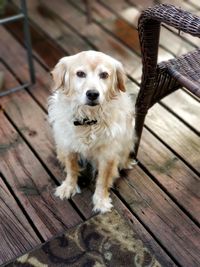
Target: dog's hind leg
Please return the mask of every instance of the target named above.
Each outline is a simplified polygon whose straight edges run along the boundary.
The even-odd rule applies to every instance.
[[[119,176],[118,169],[118,160],[114,159],[114,160],[105,161],[103,160],[99,162],[98,167],[98,174],[97,179],[95,192],[93,198],[94,209],[92,209],[96,212],[101,211],[99,212],[104,213],[110,211],[112,207],[111,199],[109,195],[109,190],[112,185],[113,185],[113,181]]]
[[[66,154],[64,159],[63,157],[63,162],[65,166],[65,171],[67,172],[67,176],[66,178],[59,187],[56,188],[55,195],[61,198],[61,199],[66,198],[68,199],[69,198],[77,193],[80,193],[80,190],[77,184],[78,177],[80,169],[79,167],[78,160],[78,154],[72,152],[67,155]]]

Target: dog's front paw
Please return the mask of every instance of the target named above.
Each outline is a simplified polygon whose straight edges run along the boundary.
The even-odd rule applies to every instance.
[[[69,199],[69,198],[74,196],[77,193],[81,193],[81,191],[78,185],[77,185],[74,187],[68,184],[64,181],[61,185],[57,187],[55,192],[55,196],[60,197],[62,199],[66,198]]]
[[[111,202],[112,202],[111,198],[110,197],[104,198],[103,198],[99,196],[94,194],[93,199],[94,208],[93,209],[94,212],[98,212],[103,213],[110,212],[113,206]]]

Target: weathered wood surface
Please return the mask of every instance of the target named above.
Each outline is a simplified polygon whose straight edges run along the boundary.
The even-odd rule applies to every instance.
[[[70,27],[74,32],[78,31],[80,36],[85,40],[90,43],[92,43],[95,48],[109,54],[112,49],[112,56],[123,62],[126,67],[127,72],[134,74],[136,78],[140,79],[141,73],[140,62],[140,58],[129,50],[129,49],[125,47],[121,44],[113,37],[108,33],[104,31],[101,27],[93,23],[86,26],[85,16],[78,10],[68,3],[61,0],[60,2],[52,1],[50,6],[44,1],[36,2],[38,1],[29,1],[33,3],[32,4],[29,11],[31,17],[32,11],[32,7],[35,10],[39,10],[45,12],[46,17],[50,20],[53,15],[53,17],[58,16],[64,20]],[[134,64],[130,64],[130,62],[134,62]],[[70,9],[70,12],[65,12]],[[62,7],[64,3],[64,8]],[[66,47],[67,42],[65,42]],[[81,51],[77,50],[76,52]]]
[[[139,154],[140,165],[135,167],[126,177],[118,180],[117,187],[112,194],[115,206],[130,222],[133,228],[140,237],[162,262],[164,266],[172,266],[176,263],[180,266],[199,266],[200,235],[198,226],[200,222],[200,213],[199,178],[197,174],[200,168],[199,163],[199,139],[198,135],[200,128],[198,106],[198,102],[181,90],[163,100],[167,109],[157,104],[151,111],[146,122],[147,127],[144,131]],[[107,1],[102,0],[93,2],[94,22],[87,26],[82,1],[52,1],[50,6],[44,1],[28,1],[30,16],[32,20],[33,45],[35,57],[48,69],[53,67],[59,58],[65,55],[75,53],[81,50],[98,49],[116,57],[124,63],[127,72],[135,81],[139,82],[141,70],[140,53],[135,28],[135,19],[140,11],[137,5],[133,6],[130,1]],[[50,184],[54,187],[65,177],[55,158],[54,147],[49,126],[46,120],[46,105],[49,92],[49,79],[48,74],[40,64],[35,63],[36,67],[37,84],[27,92],[23,91],[0,100],[2,106],[10,121],[15,125],[22,136],[22,145],[27,159],[21,158],[26,163],[31,155],[38,158],[32,163],[37,162],[39,173],[42,164],[48,172],[48,174],[43,170],[46,176],[44,183]],[[26,80],[28,76],[24,49],[4,29],[0,29],[2,55],[6,55],[5,61],[19,80]],[[187,51],[195,45],[192,41],[187,43],[184,38],[180,39],[173,31],[167,37],[177,44],[169,47],[161,37],[161,54],[163,58]],[[89,188],[85,188],[82,194],[75,196],[69,203],[65,200],[65,205],[76,207],[82,218],[89,218],[92,214],[92,205],[91,198],[92,192]],[[22,41],[22,32],[18,23],[8,28],[17,38]],[[133,21],[125,21],[128,7],[134,8],[133,13]],[[9,85],[16,83],[15,79],[4,69]],[[129,83],[130,90],[135,96],[137,92],[137,85]],[[36,230],[43,231],[36,223]],[[17,147],[16,153],[20,152],[22,148]],[[64,219],[65,223],[69,222],[69,217]],[[41,189],[40,193],[44,199],[44,193]],[[20,201],[23,206],[23,199],[20,195]],[[13,12],[13,8],[9,8],[8,12]],[[8,48],[7,43],[14,44]],[[33,113],[37,119],[33,120]],[[178,117],[187,123],[181,122]],[[26,208],[29,214],[31,209]],[[55,219],[57,228],[59,224]],[[6,118],[8,125],[12,128]],[[13,187],[17,193],[17,188]],[[167,110],[171,109],[173,113]],[[123,32],[127,31],[127,35]]]
[[[52,189],[53,183],[42,168],[38,163],[36,158],[32,155],[27,147],[21,138],[5,118],[1,112],[0,117],[1,121],[0,132],[1,145],[0,164],[0,168],[9,186],[14,192],[21,205],[28,215],[33,224],[35,229],[39,232],[42,239],[46,240],[57,234],[67,228],[82,221],[73,208],[67,203],[60,203],[53,195]],[[19,212],[19,218],[16,222],[17,216],[13,223],[9,223],[9,218],[5,222],[6,216],[0,223],[5,225],[0,227],[4,229],[4,233],[1,237],[0,249],[2,257],[1,258],[2,263],[34,247],[38,239],[36,236],[34,242],[34,236],[30,230],[30,227],[26,227],[25,222],[19,220],[22,212],[16,209],[16,212]],[[9,243],[5,244],[5,234],[9,240]],[[3,211],[4,206],[1,206],[1,213]],[[10,228],[10,237],[7,232]],[[13,217],[17,215],[13,211]],[[13,203],[13,210],[15,207]]]
[[[172,202],[170,198],[166,196],[163,192],[141,169],[136,166],[128,175],[125,179],[119,179],[117,185],[117,189],[119,193],[124,199],[133,212],[138,216],[157,238],[170,254],[183,266],[196,266],[200,265],[200,244],[199,240],[200,234],[200,229]]]
[[[4,183],[2,175],[0,173],[0,265],[9,260],[17,255],[20,255],[30,249],[33,248],[41,242],[38,237],[36,233],[33,231],[32,227],[23,213],[16,202],[16,201],[8,189],[5,183]],[[2,111],[0,111],[0,117],[3,117]]]
[[[197,0],[192,0],[196,2],[196,3],[195,7],[191,2],[192,1],[172,0],[168,0],[150,1],[145,1],[135,0],[131,0],[129,1],[128,1],[130,5],[135,7],[141,11],[142,10],[150,6],[152,6],[155,4],[161,3],[164,4],[171,4],[181,8],[197,15],[200,15],[200,12],[198,6],[197,8],[198,2]],[[184,41],[186,41],[192,45],[196,47],[199,47],[200,42],[199,38],[194,37],[189,34],[181,32],[180,34]],[[178,31],[175,29],[171,27],[168,27],[170,30],[176,34],[178,34]],[[119,0],[122,1],[124,0]],[[112,1],[114,0],[110,0]]]
[[[53,194],[53,190],[55,186],[53,181],[30,149],[26,144],[26,143],[1,112],[0,137],[1,142],[0,167],[2,174],[8,179],[8,183],[15,193],[24,208],[30,216],[35,226],[45,240],[49,238],[66,228],[81,222],[79,215],[74,211],[69,202],[65,201],[60,203],[58,199]],[[22,91],[17,94],[10,95],[10,101],[6,98],[2,98],[1,104],[4,106],[9,107],[9,103],[12,103],[16,117],[20,117],[23,122],[23,116],[27,116],[27,120],[29,120],[29,125],[36,120],[33,114],[36,116],[40,111],[39,107],[38,107],[30,113],[28,108],[22,114],[21,109],[17,110],[17,104],[12,100],[12,96],[18,96],[21,105],[27,108],[29,104],[26,100],[25,94]],[[25,125],[23,125],[24,129],[30,137],[34,138],[37,133],[38,128],[29,128]],[[6,80],[13,79],[5,69],[1,66],[6,76]],[[45,131],[45,120],[43,120],[43,126],[40,127],[40,132]],[[45,138],[39,141],[42,142],[46,145]],[[19,125],[18,131],[22,130]],[[39,115],[36,119],[39,120]]]
[[[19,94],[13,94],[7,97],[3,98],[1,102],[6,111],[9,116],[14,122],[18,127],[23,135],[48,169],[53,175],[57,181],[61,182],[65,178],[64,173],[60,167],[58,162],[56,158],[53,139],[49,124],[47,120],[47,115],[42,109],[38,107],[37,103],[33,100],[29,94],[25,92],[19,92]],[[37,64],[35,64],[37,76],[38,78],[37,83],[32,90],[36,98],[41,100],[40,102],[44,109],[47,105],[47,99],[49,95],[49,90],[50,90],[48,78],[46,84],[44,79],[41,83],[42,77],[49,75],[42,67]],[[14,62],[18,64],[25,64],[25,51],[16,43],[15,49],[10,50],[10,57],[11,61],[7,60],[12,65]],[[92,215],[92,210],[87,204],[84,208],[84,214],[87,219]],[[4,30],[0,30],[5,40],[14,42],[14,39]],[[77,205],[84,203],[84,195],[87,199],[87,194],[81,194],[80,198],[75,198]],[[20,77],[26,79],[27,73],[18,68],[18,73],[15,73]],[[20,57],[14,57],[14,52],[15,54],[18,50]],[[40,94],[43,89],[43,95]],[[34,117],[33,114],[33,109],[34,111]]]
[[[139,239],[141,239],[150,251],[155,254],[157,259],[158,259],[162,266],[168,267],[177,266],[176,264],[164,251],[152,237],[149,233],[135,217],[135,216],[125,204],[123,204],[121,200],[112,192],[111,195],[113,202],[114,206],[123,217],[127,220],[129,224],[137,235]]]
[[[44,239],[48,239],[63,229],[74,225],[81,221],[79,217],[68,202],[60,202],[54,197],[53,192],[54,185],[53,182],[42,167],[18,134],[5,118],[5,117],[1,115],[1,130],[0,134],[1,140],[1,158],[0,167],[3,174],[7,179],[10,186],[13,190],[26,211],[28,212],[32,220]]]
[[[175,199],[178,204],[187,211],[196,222],[200,225],[200,190],[199,192],[200,184],[200,177],[196,174],[174,154],[162,144],[152,135],[144,128],[143,136],[139,153],[139,157],[142,164],[154,178],[159,186],[160,185],[173,199]]]

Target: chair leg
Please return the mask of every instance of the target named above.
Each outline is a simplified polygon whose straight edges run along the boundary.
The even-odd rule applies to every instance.
[[[84,0],[86,8],[87,16],[87,22],[90,23],[92,22],[92,9],[91,4],[92,6],[91,0]]]
[[[135,137],[134,150],[134,154],[135,158],[137,157],[139,146],[141,138],[143,128],[146,115],[146,113],[136,113],[135,124]]]
[[[30,76],[31,84],[34,84],[36,82],[34,66],[33,61],[32,48],[31,44],[31,40],[29,28],[28,15],[27,11],[26,0],[21,0],[21,8],[24,15],[24,33],[25,43],[27,51],[27,56],[29,68],[29,72]]]

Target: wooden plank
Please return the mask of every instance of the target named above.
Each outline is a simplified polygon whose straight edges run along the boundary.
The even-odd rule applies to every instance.
[[[88,50],[92,49],[92,46],[88,43],[79,35],[74,30],[69,27],[68,27],[58,18],[60,17],[53,14],[41,4],[41,5],[36,1],[30,1],[28,4],[29,12],[29,16],[34,22],[36,24],[48,34],[57,44],[61,44],[64,43],[68,45],[66,46],[65,47],[65,51],[70,54],[74,54],[82,50]],[[33,38],[38,39],[38,35],[41,33],[37,30],[37,34],[34,35]],[[34,51],[37,47],[35,46],[36,40],[33,39]],[[34,32],[35,30],[33,26],[31,26],[31,31]],[[16,4],[19,4],[19,1],[15,1]],[[56,53],[58,54],[58,52],[56,49]],[[49,43],[48,46],[49,48]]]
[[[152,237],[146,230],[139,222],[131,212],[113,192],[111,194],[113,201],[114,206],[118,211],[127,221],[133,230],[133,231],[137,233],[138,238],[143,241],[145,245],[156,257],[161,264],[161,266],[169,267],[176,266],[177,266],[172,260],[157,243],[156,244],[153,238],[152,240]]]
[[[23,207],[29,215],[33,223],[40,233],[42,237],[46,240],[57,234],[64,229],[77,224],[81,222],[81,219],[75,211],[67,201],[60,202],[53,194],[54,183],[46,172],[19,135],[10,124],[3,115],[2,110],[0,113],[0,136],[1,142],[0,165],[0,169],[6,178],[9,185],[12,188]]]
[[[26,139],[39,156],[42,161],[45,165],[51,172],[54,176],[60,182],[65,178],[64,171],[60,167],[59,163],[57,162],[55,153],[54,144],[51,131],[50,126],[47,120],[47,116],[41,108],[37,105],[26,91],[22,91],[17,93],[7,96],[1,99],[1,103],[6,113],[12,120],[18,128],[21,133]],[[76,197],[74,201],[80,209],[83,214],[87,218],[91,217],[92,211],[90,205],[83,205],[89,197],[88,198],[89,193],[86,189],[85,193],[83,192],[80,197]],[[4,71],[6,83],[10,83],[14,79],[6,69],[0,64],[0,69]],[[42,86],[38,83],[38,90]],[[61,200],[57,199],[57,203],[62,202]],[[66,208],[66,215],[68,211]]]
[[[173,4],[171,5],[181,6],[181,5],[183,1],[181,0],[157,0],[159,1],[152,0],[148,1],[148,2],[144,0],[128,0],[127,2],[133,5],[137,5],[139,7],[137,8],[145,9],[158,3],[158,4],[160,3]],[[112,1],[114,0],[110,0]]]
[[[22,82],[29,80],[29,72],[28,74],[26,55],[25,51],[17,41],[2,27],[0,29],[0,33],[2,37],[1,50],[3,59],[4,59],[9,66],[14,67],[12,66],[17,66],[17,68],[13,68],[13,71],[18,79]],[[49,96],[51,83],[50,82],[50,76],[36,61],[34,62],[35,68],[35,72],[37,79],[38,82],[39,80],[39,86],[35,85],[31,87],[31,91],[34,96],[38,96],[36,98],[38,102],[42,104],[42,102],[46,108],[47,106],[47,97]],[[55,65],[59,58],[54,59],[49,56],[54,63],[54,65]],[[15,45],[10,47],[7,44],[12,41]],[[60,52],[58,52],[58,57],[60,54]],[[52,48],[51,46],[50,49]]]
[[[129,24],[124,20],[123,21],[120,17],[116,17],[116,15],[112,12],[111,12],[98,2],[94,1],[92,4],[92,8],[93,20],[94,22],[98,23],[99,26],[104,28],[110,32],[111,34],[115,36],[132,50],[136,52],[138,54],[140,54],[140,48],[137,29]],[[76,0],[78,1],[70,1],[71,4],[75,7],[82,11],[86,14],[86,7],[82,1]],[[115,9],[115,6],[113,6],[113,9]]]
[[[193,219],[200,224],[200,194],[199,190],[200,186],[200,178],[189,168],[184,164],[168,149],[163,145],[152,135],[145,129],[144,130],[140,147],[138,157],[143,165],[155,178],[158,184],[162,186],[174,200],[190,214]]]
[[[171,4],[181,8],[184,10],[188,11],[198,16],[200,16],[200,11],[194,6],[187,1],[175,0],[159,0],[159,3]],[[141,10],[143,10],[149,7],[150,6],[152,6],[157,3],[152,2],[147,4],[147,2],[138,0],[129,0],[128,2],[135,7]],[[199,47],[200,43],[200,42],[199,38],[195,37],[192,36],[192,35],[182,32],[180,34],[183,38],[183,40],[187,40],[189,44],[190,44],[196,47]],[[178,30],[172,27],[168,27],[171,31],[178,35]],[[195,1],[197,0],[193,0]]]
[[[195,6],[196,8],[200,8],[200,3],[196,0],[188,0],[190,1],[187,0],[188,3]]]
[[[3,178],[0,173],[0,233],[1,238],[0,247],[0,265],[8,261],[9,261],[31,249],[37,245],[41,243],[41,242],[37,235],[32,228],[27,219],[20,208],[16,202],[14,198],[4,183]]]
[[[111,12],[102,5],[100,5],[96,0],[93,4],[93,20],[96,22],[104,29],[114,36],[121,42],[130,48],[131,50],[140,55],[140,47],[139,43],[137,27],[133,27],[128,23],[122,19],[118,16],[114,15],[115,14]],[[165,50],[160,47],[159,50],[159,56],[158,60],[160,61],[163,60],[167,60],[171,58],[172,58],[172,56],[169,52]],[[85,6],[81,0],[73,1],[70,0],[70,3],[82,11],[86,12]]]
[[[187,162],[194,168],[199,172],[200,170],[200,148],[199,137],[194,133],[186,126],[171,114],[161,107],[156,104],[150,110],[148,115],[146,119],[146,125],[169,146],[173,149]]]
[[[46,10],[42,6],[37,6],[37,9],[32,9],[37,5],[37,0],[32,3],[30,1],[29,11],[29,17],[36,21],[34,24],[34,28],[31,23],[30,27],[32,43],[34,54],[38,56],[44,65],[53,68],[56,63],[63,55],[64,54],[66,55],[76,53],[81,50],[88,50],[92,47],[87,43],[72,30],[59,20],[56,16],[52,16],[51,13]],[[13,26],[7,25],[7,28],[12,30],[23,42],[23,26],[21,20],[12,25]],[[8,5],[6,11],[7,16],[12,15],[16,13],[16,9],[12,5]],[[57,44],[61,44],[64,42],[68,44],[65,54]],[[56,43],[49,38],[45,38],[46,33],[55,39]],[[45,30],[43,31],[38,31],[36,25]],[[19,1],[15,1],[16,6],[20,4]],[[49,57],[49,53],[51,53],[51,57]],[[34,11],[30,13],[30,10]]]
[[[200,115],[199,117],[200,102],[195,100],[194,98],[182,90],[179,90],[164,98],[161,102],[163,103],[176,114],[192,128],[200,135]]]
[[[32,27],[31,30],[31,40],[34,45],[33,48],[34,48],[33,53],[39,56],[40,56],[40,61],[41,61],[43,65],[50,66],[50,68],[53,68],[57,60],[57,56],[55,56],[55,54],[60,56],[61,57],[62,52],[55,43],[52,42],[49,38],[45,38],[45,36],[44,32],[40,32],[39,35],[36,27]],[[15,32],[16,29],[20,29],[21,37],[23,44],[24,44],[23,23],[24,22],[20,20],[10,24],[5,24],[6,27],[10,28]],[[5,16],[10,16],[16,14],[16,10],[13,6],[8,3],[7,3],[6,7]],[[20,5],[20,1],[17,1],[18,5]],[[49,53],[51,53],[51,57],[49,57]]]
[[[35,9],[42,8],[46,10],[52,17],[59,17],[66,21],[69,26],[76,31],[78,29],[82,37],[83,38],[94,45],[97,49],[109,54],[114,57],[123,62],[127,70],[134,75],[138,80],[141,75],[140,63],[140,59],[137,55],[133,54],[130,50],[121,44],[114,38],[110,35],[101,29],[98,25],[92,24],[86,25],[86,17],[80,12],[75,8],[71,6],[69,2],[63,2],[62,0],[58,2],[52,1],[51,6],[47,5],[45,1],[36,2],[32,1],[33,5],[30,6]],[[62,40],[62,47],[67,47],[67,42],[63,42],[66,40]],[[32,14],[31,8],[29,11],[30,15]],[[70,10],[70,12],[66,12],[66,10]],[[130,61],[134,63],[130,65]],[[29,0],[28,4],[31,2]]]
[[[137,165],[128,175],[126,178],[118,180],[117,187],[118,192],[132,210],[146,226],[156,237],[159,241],[168,251],[180,266],[200,266],[200,230],[163,192]]]
[[[137,29],[138,23],[138,19],[141,13],[141,10],[137,4],[130,6],[129,4],[122,0],[118,1],[116,5],[112,0],[110,1],[100,0],[100,3],[107,8],[118,15],[118,17],[123,18],[123,20],[127,21],[129,25],[130,25],[135,29]],[[177,35],[177,33],[171,32],[165,28],[161,27],[160,41],[160,45],[161,45],[163,49],[165,49],[173,54],[178,56],[194,49],[194,46],[186,42]],[[164,60],[163,56],[159,53],[158,61],[160,62]],[[147,6],[150,6],[149,2]],[[161,51],[163,50],[159,50],[159,52]]]

